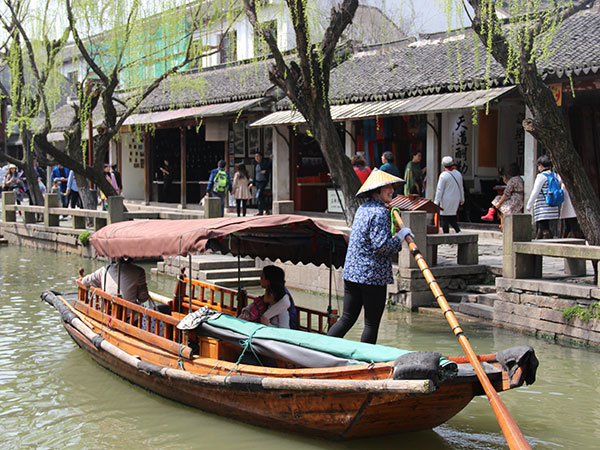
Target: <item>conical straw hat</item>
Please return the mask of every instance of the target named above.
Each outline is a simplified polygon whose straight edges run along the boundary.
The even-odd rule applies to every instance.
[[[390,174],[384,171],[375,168],[366,180],[357,193],[356,197],[360,196],[366,193],[386,185],[405,182],[405,180]]]

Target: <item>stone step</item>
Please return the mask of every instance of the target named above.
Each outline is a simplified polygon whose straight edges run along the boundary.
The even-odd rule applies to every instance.
[[[498,299],[497,295],[494,293],[484,294],[468,292],[462,292],[451,292],[446,295],[447,300],[450,302],[465,304],[463,303],[474,304],[480,304],[488,306],[493,307],[494,301]]]
[[[489,293],[491,294],[479,294],[477,298],[477,302],[475,303],[488,306],[493,307],[496,300],[498,300],[498,296],[494,293]]]
[[[192,258],[192,266],[193,270],[205,270],[222,269],[237,268],[238,264],[238,258],[230,255],[208,254],[206,255],[194,255]],[[189,270],[189,258],[179,256],[165,258],[165,266],[177,267],[182,266]],[[240,267],[255,267],[255,260],[251,258],[241,258],[239,262]]]
[[[459,303],[461,304],[456,304],[453,308],[455,311],[463,314],[488,320],[493,320],[493,307],[486,305],[474,303]]]
[[[477,297],[479,294],[472,293],[460,291],[456,291],[454,292],[450,292],[446,293],[446,298],[449,302],[454,303],[477,303]]]
[[[484,294],[496,293],[496,289],[495,285],[469,285],[467,289],[469,292],[473,292],[477,293]]]
[[[219,286],[237,289],[238,285],[238,281],[237,277],[233,278],[227,278],[215,280],[214,284]],[[242,287],[256,286],[260,286],[260,277],[250,277],[248,278],[243,278],[241,281]]]
[[[0,245],[8,245],[8,243],[9,243],[7,239],[3,238],[0,238]]]
[[[237,267],[233,269],[218,269],[206,271],[198,271],[198,279],[201,279],[210,281],[219,282],[215,280],[233,278],[237,279],[238,273]],[[260,277],[263,269],[257,268],[240,268],[240,274],[242,279]]]

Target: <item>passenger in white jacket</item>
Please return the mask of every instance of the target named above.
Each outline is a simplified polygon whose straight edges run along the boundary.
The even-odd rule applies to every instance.
[[[455,163],[451,156],[446,156],[441,160],[445,170],[440,174],[438,181],[435,198],[434,202],[443,209],[440,213],[441,219],[441,225],[444,233],[448,233],[450,224],[457,233],[461,231],[458,225],[457,218],[457,212],[459,205],[464,205],[464,193],[463,180],[460,171],[454,168]]]

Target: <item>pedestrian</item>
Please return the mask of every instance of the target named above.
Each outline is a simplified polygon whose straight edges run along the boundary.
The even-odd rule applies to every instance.
[[[362,186],[366,180],[371,173],[372,172],[371,168],[367,166],[364,157],[358,154],[353,157],[351,162],[354,170],[360,181]]]
[[[381,157],[382,164],[379,169],[388,173],[402,180],[402,177],[399,169],[393,164],[394,160],[394,156],[392,152],[386,150]],[[401,190],[399,186],[394,189],[393,196],[395,197],[400,194]]]
[[[564,194],[564,200],[560,207],[561,231],[561,238],[585,238],[578,223],[576,214],[569,194],[559,174],[556,174]]]
[[[118,189],[117,194],[121,195],[123,187],[122,186],[122,178],[120,172],[119,173],[117,164],[113,164],[111,167],[111,172],[114,176]]]
[[[355,215],[347,251],[342,277],[344,281],[344,298],[343,313],[341,319],[329,329],[328,336],[343,337],[355,323],[363,308],[365,325],[360,341],[376,344],[381,318],[385,307],[387,285],[393,283],[392,264],[392,257],[400,251],[404,237],[412,234],[410,228],[402,228],[396,235],[392,237],[390,213],[386,205],[393,199],[394,184],[401,183],[402,179],[380,170],[375,169],[357,193],[357,197],[363,196],[368,198],[366,202],[360,205]]]
[[[110,167],[107,163],[104,166],[104,174],[105,178],[111,185],[116,192],[118,192],[118,186],[114,174],[110,171]],[[102,204],[102,208],[104,211],[108,210],[108,204],[107,197],[101,189],[100,197]]]
[[[25,185],[16,165],[14,164],[9,164],[8,171],[6,172],[2,182],[2,191],[13,191],[15,195],[16,204],[20,205],[23,199],[23,195],[25,191]]]
[[[442,228],[444,233],[449,233],[450,224],[458,234],[461,231],[457,221],[457,215],[458,207],[464,204],[465,198],[464,193],[463,180],[460,171],[456,169],[454,161],[451,156],[446,156],[442,158],[442,163],[444,170],[439,176],[434,203],[441,207],[440,217]]]
[[[535,179],[533,188],[527,203],[527,212],[533,209],[536,228],[536,239],[549,239],[553,238],[553,234],[551,230],[551,222],[559,219],[560,209],[560,205],[550,205],[546,200],[546,195],[548,194],[549,178],[554,176],[551,158],[547,155],[543,155],[537,159],[538,170],[538,174]]]
[[[78,189],[74,174],[74,171],[70,171],[67,183],[67,189],[65,193],[68,199],[68,203],[71,208],[77,208],[75,207],[83,208],[81,198]]]
[[[173,174],[171,173],[171,169],[169,165],[169,159],[164,159],[162,164],[159,168],[159,172],[160,172],[163,184],[162,189],[162,198],[158,200],[164,202],[169,203],[170,199],[171,186],[173,178]]]
[[[409,196],[407,195],[414,194],[422,197],[423,189],[423,170],[421,166],[422,154],[421,150],[414,150],[411,161],[407,163],[404,174],[404,178],[406,182],[404,186],[404,195]]]
[[[58,163],[51,171],[51,181],[53,184],[55,179],[59,179],[60,185],[60,194],[61,203],[64,208],[68,207],[68,198],[66,194],[67,184],[69,173],[69,169],[65,168],[62,164]]]
[[[265,190],[269,180],[271,171],[271,160],[263,157],[262,153],[258,152],[255,155],[255,170],[254,177],[249,186],[251,189],[254,185],[257,189],[256,194],[258,211],[256,215],[262,215],[268,211],[268,207],[265,196]]]
[[[502,228],[502,217],[506,215],[522,213],[524,201],[524,185],[523,180],[519,173],[520,171],[517,163],[512,163],[502,176],[505,187],[503,194],[496,196],[492,202],[492,207],[490,207],[486,215],[481,217],[481,219],[490,221],[494,220],[497,213],[500,218],[501,222],[500,228]]]
[[[229,174],[226,170],[226,163],[223,159],[218,162],[218,167],[214,169],[210,172],[206,196],[217,197],[221,199],[221,217],[224,217],[224,211],[227,194],[232,191],[232,185]]]
[[[235,198],[237,215],[239,218],[241,214],[246,217],[247,203],[252,196],[249,187],[249,176],[243,163],[241,163],[236,166],[236,172],[233,181],[233,193]]]

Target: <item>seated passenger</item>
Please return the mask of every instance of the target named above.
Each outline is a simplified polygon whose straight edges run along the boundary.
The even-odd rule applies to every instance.
[[[267,318],[264,322],[261,317],[261,323],[266,324],[267,320],[271,325],[281,328],[285,328],[298,329],[298,314],[291,294],[285,286],[285,272],[279,267],[272,265],[264,266],[261,276],[261,287],[265,287],[265,293],[264,300],[269,306],[263,317]],[[276,317],[282,314],[281,320]],[[287,326],[282,326],[282,323],[287,323]]]
[[[257,297],[252,303],[244,307],[241,312],[238,316],[241,319],[253,322],[259,322],[262,315],[267,309],[267,305],[264,301],[264,296]]]
[[[141,267],[134,264],[130,258],[120,258],[118,262],[107,265],[84,277],[80,281],[85,286],[90,286],[99,288],[108,294],[113,295],[118,295],[125,300],[141,305],[147,302],[151,307],[154,303],[151,299],[146,282],[145,270]]]

